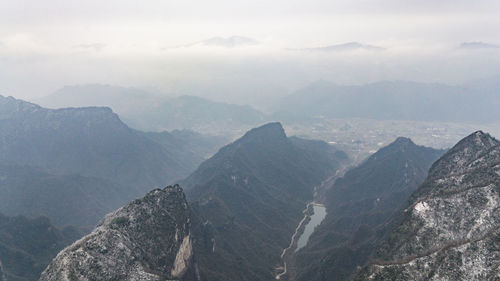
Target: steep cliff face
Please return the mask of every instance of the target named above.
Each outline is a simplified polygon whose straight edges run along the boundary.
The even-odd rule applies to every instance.
[[[391,233],[386,242],[382,244],[376,255],[376,259],[354,279],[359,280],[498,280],[500,273],[500,142],[483,132],[476,132],[461,141],[433,165],[426,180],[412,197],[412,204],[406,209],[400,224]]]
[[[138,199],[108,215],[103,219],[93,232],[60,252],[43,273],[40,280],[44,281],[55,280],[181,280],[190,267],[193,254],[190,224],[190,211],[183,192],[179,186],[169,186],[162,190],[158,189],[152,191],[142,198]]]

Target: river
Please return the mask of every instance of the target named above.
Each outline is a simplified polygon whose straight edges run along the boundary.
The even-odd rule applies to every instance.
[[[296,250],[294,251],[297,251],[302,248],[306,245],[315,228],[320,224],[325,217],[326,215],[326,209],[323,205],[317,204],[313,204],[313,208],[314,212],[310,217],[310,220],[305,227],[304,231],[300,236],[298,240]]]
[[[288,262],[292,260],[295,252],[306,245],[309,238],[314,231],[315,227],[319,225],[326,215],[326,208],[322,204],[311,202],[305,207],[304,214],[312,205],[313,209],[313,214],[309,215],[305,214],[304,217],[298,225],[295,232],[292,237],[289,247],[283,250],[281,257],[283,261],[283,267],[281,273],[275,276],[276,280],[282,280],[282,277],[288,275],[288,266],[289,266]],[[305,230],[301,234],[300,232],[301,228]],[[286,276],[284,280],[288,280]],[[310,217],[309,221],[306,220]],[[306,223],[305,227],[303,225]]]

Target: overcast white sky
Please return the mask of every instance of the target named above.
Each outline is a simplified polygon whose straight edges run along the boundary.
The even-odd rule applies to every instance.
[[[207,88],[207,96],[219,98],[231,91],[236,99],[259,92],[264,95],[274,90],[283,94],[316,79],[326,79],[341,83],[362,83],[384,79],[426,80],[454,83],[464,80],[499,75],[498,52],[457,53],[455,48],[463,42],[478,41],[500,45],[500,1],[496,0],[288,0],[217,0],[213,1],[193,0],[172,1],[166,0],[133,1],[129,0],[0,0],[0,94],[29,97],[45,95],[66,84],[107,83],[128,86],[152,86],[164,91],[204,95],[202,89]],[[384,54],[347,54],[328,56],[290,54],[282,49],[324,46],[354,41],[388,48]],[[217,50],[213,48],[191,50],[170,48],[216,36],[225,36],[238,35],[254,38],[263,44],[257,47],[232,50]]]

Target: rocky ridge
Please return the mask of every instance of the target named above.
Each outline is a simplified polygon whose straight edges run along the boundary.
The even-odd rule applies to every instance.
[[[427,179],[412,197],[411,205],[405,211],[400,224],[394,229],[375,255],[376,259],[359,273],[355,280],[496,280],[500,277],[500,142],[488,134],[478,131],[465,138],[431,166]]]
[[[138,199],[108,215],[101,221],[94,231],[60,252],[57,256],[42,274],[40,281],[59,280],[156,280],[181,280],[190,267],[193,255],[190,216],[190,211],[182,189],[177,185],[151,191],[145,197]]]

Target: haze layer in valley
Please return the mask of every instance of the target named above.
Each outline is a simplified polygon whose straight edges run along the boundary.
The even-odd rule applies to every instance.
[[[199,1],[105,1],[3,1],[0,5],[0,16],[3,20],[0,30],[0,93],[26,99],[45,96],[66,85],[78,85],[96,83],[153,89],[162,95],[193,95],[231,103],[250,104],[265,110],[270,107],[271,102],[321,78],[339,84],[362,84],[383,80],[405,80],[463,85],[470,81],[500,75],[500,63],[498,33],[500,4],[495,0],[467,1],[381,1],[332,1],[314,0],[306,3],[301,1],[237,1],[219,0],[206,3]]]

